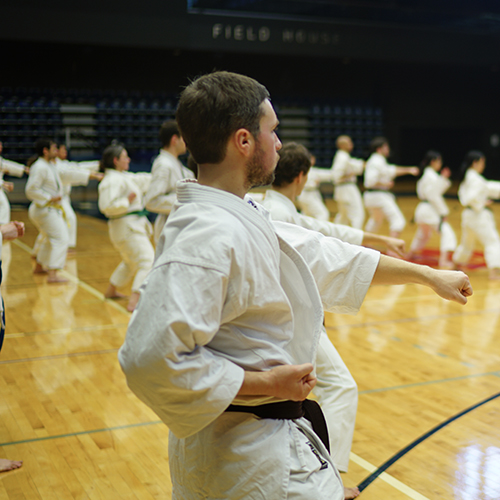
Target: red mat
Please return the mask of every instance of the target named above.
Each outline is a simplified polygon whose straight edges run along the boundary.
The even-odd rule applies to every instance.
[[[433,267],[438,267],[438,262],[440,253],[439,249],[435,249],[429,248],[430,249],[425,249],[421,252],[422,253],[409,260],[412,262]],[[476,269],[486,267],[484,256],[483,252],[477,251],[473,253],[469,262],[465,267],[469,269]]]

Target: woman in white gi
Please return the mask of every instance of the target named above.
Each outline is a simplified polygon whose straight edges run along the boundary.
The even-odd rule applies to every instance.
[[[117,289],[123,287],[133,279],[132,290],[127,307],[128,311],[132,312],[135,308],[139,299],[139,289],[146,276],[151,269],[154,257],[154,250],[151,242],[152,228],[145,211],[143,197],[149,186],[151,178],[151,173],[134,173],[128,172],[130,159],[124,147],[120,145],[111,145],[105,149],[101,162],[100,169],[106,173],[98,188],[99,198],[98,203],[99,209],[108,219],[108,224],[110,240],[123,259],[111,276],[110,282],[104,297],[111,298],[125,297]]]
[[[147,210],[158,214],[155,221],[154,228],[154,241],[157,243],[164,225],[176,199],[176,194],[175,190],[177,182],[185,178],[194,178],[193,172],[182,164],[178,157],[186,152],[186,145],[180,134],[176,123],[173,119],[162,124],[159,134],[162,147],[152,166],[152,179],[148,190],[145,196],[145,204]]]
[[[460,243],[453,256],[453,261],[460,266],[466,265],[470,258],[477,240],[484,246],[484,257],[492,279],[500,279],[500,238],[497,230],[494,216],[488,206],[492,204],[494,199],[500,199],[500,181],[489,181],[481,175],[485,168],[485,155],[479,151],[470,151],[466,156],[462,168],[465,173],[465,177],[459,188],[458,195],[460,203],[463,207],[461,225],[462,231]]]
[[[29,173],[29,168],[18,163],[5,159],[1,156],[3,148],[2,140],[0,143],[0,219],[0,224],[5,224],[10,222],[10,204],[5,192],[6,191],[11,192],[15,186],[10,182],[3,181],[3,176],[6,174],[11,176],[22,177],[24,173]]]
[[[351,157],[350,154],[354,146],[350,137],[346,135],[342,135],[337,138],[336,144],[338,149],[334,157],[331,169],[332,171],[332,179],[334,186],[334,198],[337,204],[338,211],[335,218],[335,223],[349,225],[358,229],[362,229],[365,218],[365,211],[361,194],[357,185],[357,176],[362,174],[366,163],[363,160]]]
[[[457,241],[455,234],[451,226],[447,221],[449,210],[443,196],[451,185],[449,167],[442,168],[442,159],[440,153],[432,150],[427,152],[422,162],[423,174],[417,183],[417,196],[421,200],[415,209],[414,220],[418,226],[410,248],[410,256],[414,256],[422,250],[434,232],[438,232],[440,236],[440,248],[439,267],[446,269],[451,269],[455,267],[450,257],[450,253],[456,249]]]
[[[393,181],[396,177],[409,174],[415,176],[419,174],[419,167],[404,167],[388,164],[387,159],[390,153],[390,148],[387,140],[383,137],[377,137],[371,141],[370,148],[372,153],[366,164],[365,170],[364,181],[365,191],[363,196],[364,198],[365,206],[369,213],[369,218],[365,227],[366,231],[373,232],[377,232],[384,220],[387,219],[389,223],[390,235],[397,238],[405,227],[406,221],[396,202],[395,196],[390,191],[393,185]]]
[[[39,158],[30,166],[30,173],[25,189],[27,198],[32,201],[29,210],[29,216],[41,234],[41,243],[36,257],[35,274],[48,273],[47,283],[65,283],[67,280],[59,275],[57,271],[65,267],[68,244],[68,227],[64,216],[64,212],[60,203],[62,198],[62,180],[54,161],[57,154],[57,146],[55,142],[48,139],[38,139],[34,147]]]

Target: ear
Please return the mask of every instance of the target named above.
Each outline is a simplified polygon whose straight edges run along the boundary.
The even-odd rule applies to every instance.
[[[253,152],[255,145],[255,139],[251,133],[245,128],[241,128],[236,131],[233,136],[233,142],[236,149],[239,153],[246,157],[250,157]]]
[[[296,178],[295,178],[293,182],[297,184],[300,184],[302,181],[304,177],[304,172],[302,171],[301,170]]]

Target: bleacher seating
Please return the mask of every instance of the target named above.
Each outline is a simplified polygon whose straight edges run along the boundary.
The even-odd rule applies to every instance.
[[[72,140],[72,156],[87,159],[99,157],[103,149],[114,140],[124,143],[134,161],[148,162],[158,151],[158,130],[162,122],[175,116],[177,96],[162,92],[142,91],[76,89],[16,88],[2,87],[0,91],[0,139],[4,143],[4,157],[23,162],[33,154],[33,143],[40,135],[64,140],[69,136]],[[295,140],[305,144],[316,157],[318,167],[330,167],[335,148],[335,140],[339,134],[349,134],[355,143],[354,156],[363,156],[371,139],[383,133],[383,121],[382,110],[371,103],[317,100],[273,97],[273,103],[281,122],[279,133],[284,140]]]

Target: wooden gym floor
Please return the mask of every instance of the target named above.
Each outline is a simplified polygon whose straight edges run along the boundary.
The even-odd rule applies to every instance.
[[[119,259],[109,240],[105,221],[80,215],[78,250],[67,262],[66,274],[72,279],[65,285],[46,285],[44,277],[31,275],[30,251],[37,233],[24,211],[13,211],[12,218],[27,222],[25,238],[3,246],[4,280],[2,291],[6,306],[7,333],[0,359],[0,457],[25,460],[20,470],[0,474],[0,500],[75,499],[171,499],[167,449],[168,431],[155,414],[135,398],[128,389],[117,360],[117,351],[122,344],[130,315],[125,310],[126,301],[105,301],[102,294]],[[484,267],[477,267],[469,273],[475,292],[465,307],[444,301],[422,286],[372,287],[358,316],[326,315],[327,331],[359,385],[359,405],[349,472],[343,475],[346,486],[356,485],[390,457],[440,423],[500,391],[500,339],[498,334],[500,306],[500,282],[489,281]],[[491,500],[500,498],[500,397],[456,419],[411,450],[366,488],[361,497],[366,500],[395,499]],[[417,202],[414,197],[401,197],[399,202],[409,221]],[[451,222],[459,237],[459,206],[451,199]],[[409,246],[415,227],[410,222],[402,235]],[[435,236],[429,246],[438,248]],[[480,255],[474,263],[483,264]]]

